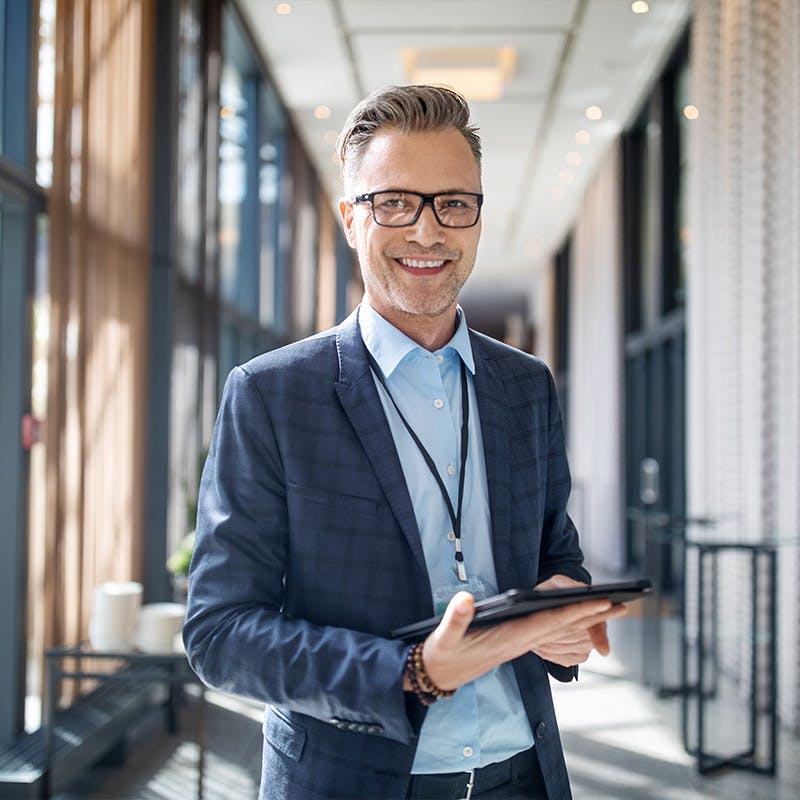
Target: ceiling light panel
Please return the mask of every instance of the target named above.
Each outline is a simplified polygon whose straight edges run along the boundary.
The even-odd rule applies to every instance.
[[[409,47],[403,51],[406,81],[413,84],[426,84],[451,86],[462,94],[469,101],[492,101],[501,99],[506,85],[513,76],[517,58],[516,49],[506,46],[477,49],[457,48],[437,48],[430,50]]]
[[[517,58],[513,75],[504,87],[502,99],[522,98],[537,100],[546,96],[553,73],[557,65],[564,39],[562,33],[539,33],[523,34],[507,31],[488,34],[469,33],[459,34],[426,32],[414,35],[411,42],[409,36],[388,31],[384,32],[356,33],[351,37],[358,70],[365,84],[365,91],[371,91],[390,84],[407,83],[405,54],[412,47],[418,51],[495,50],[502,47],[511,48],[518,53],[526,53],[525,58]]]

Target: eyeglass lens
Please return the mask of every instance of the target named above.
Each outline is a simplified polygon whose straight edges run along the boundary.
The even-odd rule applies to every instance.
[[[413,192],[375,192],[372,198],[373,215],[379,225],[398,226],[413,224],[420,213],[427,198]],[[439,224],[448,227],[470,227],[476,223],[480,212],[480,204],[477,195],[462,193],[436,194],[430,201]]]

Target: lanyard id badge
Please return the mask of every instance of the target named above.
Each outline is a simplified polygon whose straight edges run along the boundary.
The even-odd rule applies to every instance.
[[[497,593],[497,589],[488,581],[481,576],[473,574],[465,581],[454,584],[447,584],[434,590],[433,595],[435,614],[440,615],[444,613],[449,602],[458,591],[468,591],[476,601],[491,597]]]
[[[421,454],[429,470],[436,481],[446,505],[451,522],[454,536],[456,564],[454,570],[460,583],[465,583],[468,579],[461,544],[461,521],[467,457],[468,456],[469,398],[466,369],[462,359],[460,363],[462,411],[461,426],[460,449],[461,460],[458,487],[457,505],[454,509],[447,490],[431,456],[403,414],[389,389],[382,371],[371,353],[367,350],[367,355],[371,369],[392,403],[399,417]]]

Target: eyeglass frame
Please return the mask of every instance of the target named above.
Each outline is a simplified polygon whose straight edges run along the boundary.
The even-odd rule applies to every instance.
[[[355,196],[351,202],[355,204],[369,203],[374,223],[380,227],[399,228],[410,227],[417,223],[425,205],[429,205],[438,224],[449,229],[464,230],[474,227],[480,219],[484,197],[482,193],[462,191],[448,191],[431,194],[426,194],[404,189],[384,189],[366,193]],[[382,223],[378,221],[375,213],[374,200],[375,195],[394,192],[417,196],[421,201],[416,212],[410,221],[400,224],[392,224]],[[466,195],[477,199],[478,210],[475,221],[469,225],[459,226],[446,224],[440,219],[433,201],[437,198],[450,195]]]

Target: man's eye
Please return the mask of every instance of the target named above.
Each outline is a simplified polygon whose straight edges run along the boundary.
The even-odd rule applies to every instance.
[[[457,198],[448,198],[443,202],[442,207],[448,209],[464,209],[468,207],[466,202],[461,199]]]
[[[408,207],[407,201],[401,197],[395,197],[393,198],[383,198],[380,202],[380,206],[388,210],[403,210]]]

